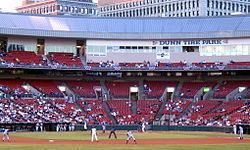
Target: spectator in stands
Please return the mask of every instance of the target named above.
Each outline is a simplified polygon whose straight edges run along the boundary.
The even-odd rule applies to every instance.
[[[235,63],[235,61],[231,60],[230,61],[231,64]]]
[[[157,67],[159,66],[160,62],[159,61],[155,61],[155,62],[154,66]]]

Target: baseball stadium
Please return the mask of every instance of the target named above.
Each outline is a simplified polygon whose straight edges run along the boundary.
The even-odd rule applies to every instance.
[[[112,150],[148,150],[159,149],[178,150],[208,149],[219,150],[223,149],[232,150],[250,150],[250,144],[250,73],[250,15],[241,15],[208,17],[172,18],[116,18],[61,16],[49,16],[26,14],[0,13],[0,127],[3,132],[3,140],[0,144],[0,149],[7,150],[83,150],[101,150],[105,149]]]

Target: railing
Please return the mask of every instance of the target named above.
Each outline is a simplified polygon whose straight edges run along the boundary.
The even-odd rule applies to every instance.
[[[233,66],[235,67],[229,66],[215,66],[211,67],[193,66],[159,66],[161,67],[149,66],[139,67],[133,66],[135,67],[127,66],[129,67],[123,66],[117,66],[99,67],[95,67],[87,65],[88,66],[77,66],[57,65],[51,65],[27,64],[23,64],[5,63],[1,63],[0,66],[0,68],[4,68],[23,69],[38,69],[57,70],[77,70],[96,71],[222,71],[241,70],[250,70],[250,66]]]

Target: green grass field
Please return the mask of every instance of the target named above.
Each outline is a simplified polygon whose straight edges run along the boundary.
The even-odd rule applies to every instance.
[[[230,134],[221,133],[201,132],[165,132],[161,131],[163,132],[155,132],[139,133],[141,132],[135,133],[136,138],[139,139],[162,139],[181,138],[199,138],[218,137],[235,137],[234,135]],[[43,139],[72,140],[89,140],[90,138],[90,132],[48,132],[44,133],[38,132],[21,132],[19,133],[13,133],[12,136],[21,137],[32,138]],[[126,137],[126,132],[120,131],[115,132],[117,133],[118,139],[125,139]],[[108,130],[107,133],[103,135],[101,132],[99,135],[100,140],[107,139],[109,132],[108,134]]]
[[[229,150],[250,150],[250,143],[242,144],[229,144],[207,145],[149,145],[131,144],[127,145],[125,144],[115,145],[104,145],[86,144],[82,145],[78,144],[72,145],[47,145],[17,144],[13,143],[15,142],[6,143],[0,142],[0,150],[166,150],[164,149],[171,150]],[[231,134],[219,133],[197,132],[151,132],[147,133],[135,133],[135,135],[138,140],[147,139],[177,139],[200,138],[221,137],[232,137],[236,138],[236,136]],[[45,132],[41,133],[29,132],[20,132],[18,133],[11,133],[12,138],[14,136],[20,138],[24,137],[25,138],[42,139],[65,140],[90,140],[90,132],[62,132],[58,133],[54,132]],[[117,133],[119,139],[126,139],[126,133],[121,131]],[[107,140],[107,134],[99,134],[99,140]],[[248,135],[246,138],[250,138]]]

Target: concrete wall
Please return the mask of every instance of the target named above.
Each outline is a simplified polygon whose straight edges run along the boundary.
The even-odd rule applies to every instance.
[[[117,52],[111,53],[107,52],[104,56],[97,56],[87,55],[87,61],[91,60],[95,62],[103,61],[112,60],[115,62],[141,62],[145,60],[148,61],[153,62],[157,60],[157,61],[166,62],[179,62],[185,60],[188,62],[200,62],[204,60],[208,62],[213,62],[217,61],[224,62],[229,62],[230,60],[239,61],[249,61],[250,59],[250,55],[225,56],[202,56],[200,52],[187,52],[189,53],[181,52],[171,52],[169,53],[170,57],[165,59],[157,59],[156,54],[155,52],[143,53],[121,53]],[[159,45],[159,41],[147,40],[149,41],[135,41],[137,40],[132,41],[124,40],[125,41],[117,40],[87,40],[87,46],[89,45],[104,46],[165,46],[163,45]],[[223,45],[245,44],[249,45],[250,41],[250,39],[222,39],[223,41]],[[198,44],[199,45],[192,45],[194,46],[202,46]],[[187,46],[185,45],[177,45],[180,46]],[[212,44],[208,44],[206,45],[210,45]],[[87,49],[87,53],[88,55],[88,51]]]

